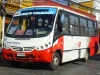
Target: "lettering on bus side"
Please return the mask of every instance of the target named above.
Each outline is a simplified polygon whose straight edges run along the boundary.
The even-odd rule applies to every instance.
[[[18,42],[8,42],[6,43],[13,44],[21,44]]]

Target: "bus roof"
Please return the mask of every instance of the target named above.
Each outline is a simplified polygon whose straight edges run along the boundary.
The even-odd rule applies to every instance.
[[[25,8],[17,10],[19,11],[28,10],[33,8],[36,7],[48,7],[57,8],[58,10],[61,9],[74,14],[79,15],[83,17],[90,18],[88,19],[96,20],[95,16],[91,14],[83,12],[79,10],[72,8],[68,6],[64,7],[66,6],[61,7],[63,6],[57,6],[45,5],[41,5],[37,6],[27,7]]]

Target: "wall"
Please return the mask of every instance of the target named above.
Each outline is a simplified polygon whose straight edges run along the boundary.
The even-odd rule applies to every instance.
[[[100,10],[100,2],[96,1],[94,1],[94,8]],[[99,22],[100,20],[100,11],[94,11],[95,16],[96,14],[96,18]]]
[[[33,6],[33,1],[35,0],[23,0],[22,2],[22,6],[20,7],[25,8],[31,6]]]
[[[99,11],[94,11],[94,15],[96,15],[96,18],[98,22],[98,30],[100,34],[100,32],[100,1],[94,1],[94,8],[98,10],[99,10]]]

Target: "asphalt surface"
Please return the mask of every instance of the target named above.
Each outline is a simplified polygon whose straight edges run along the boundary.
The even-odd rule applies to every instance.
[[[96,55],[92,57],[91,56],[87,62],[80,61],[82,60],[77,60],[70,62],[65,63],[60,66],[59,67],[56,71],[53,71],[49,70],[46,66],[45,68],[45,64],[28,63],[23,63],[17,68],[12,68],[7,61],[1,61],[0,64],[0,75],[100,75],[100,55],[98,55],[100,54]]]

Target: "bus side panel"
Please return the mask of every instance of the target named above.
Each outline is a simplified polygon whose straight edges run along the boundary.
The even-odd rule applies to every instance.
[[[63,58],[62,63],[65,62],[73,60],[80,58],[79,54],[80,55],[79,53],[80,51],[79,43],[82,42],[82,43],[82,47],[87,47],[85,46],[84,45],[85,42],[83,42],[82,41],[82,37],[76,36],[64,36],[64,46],[63,44],[64,48],[63,54],[62,58],[63,56],[62,60]],[[86,44],[85,43],[85,45],[86,45]]]
[[[89,45],[90,51],[90,56],[91,56],[95,55],[98,51],[98,41],[99,43],[98,37],[92,37],[91,36]]]
[[[77,59],[82,58],[86,57],[85,56],[86,51],[88,47],[90,41],[90,37],[76,36],[64,36],[64,46],[63,44],[64,47],[62,59],[62,63],[65,62]]]
[[[53,52],[56,52],[56,50],[61,50],[62,52],[63,48],[64,37],[62,36],[60,37],[54,42],[53,47]]]
[[[85,56],[86,51],[89,47],[90,49],[90,56],[94,55],[94,53],[95,55],[98,50],[98,38],[96,37],[91,37],[93,38],[89,37],[77,36],[62,36],[60,37],[54,42],[53,47],[53,52],[55,52],[57,50],[62,50],[62,63],[73,60],[81,58],[84,58]]]

